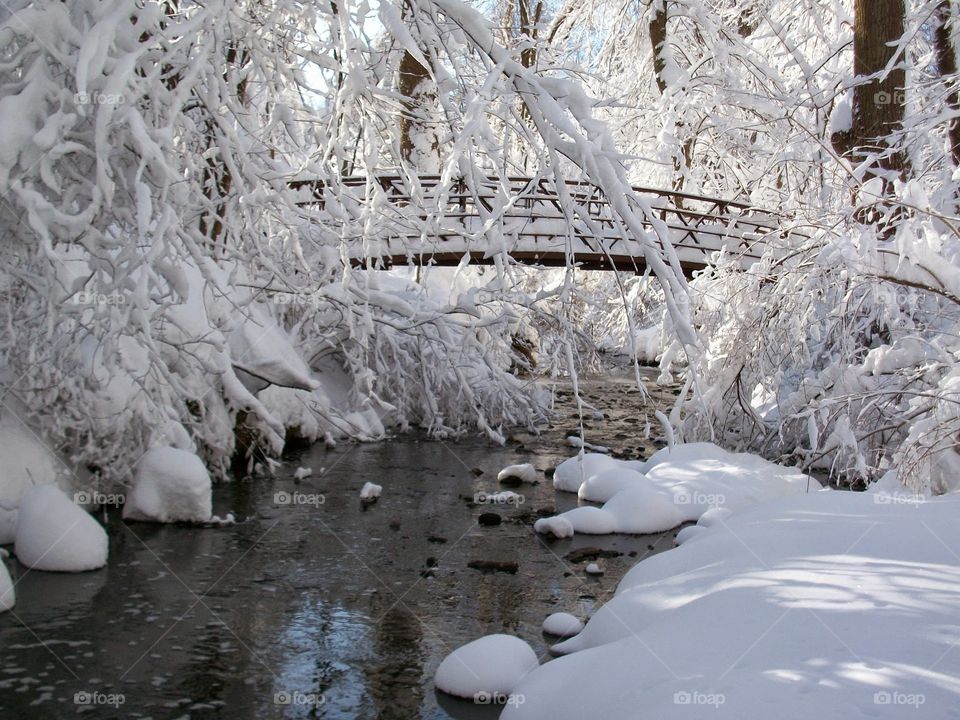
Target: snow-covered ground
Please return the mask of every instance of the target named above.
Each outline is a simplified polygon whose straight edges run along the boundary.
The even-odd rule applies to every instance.
[[[556,652],[569,654],[539,667],[514,689],[526,702],[506,709],[503,719],[660,718],[748,718],[772,715],[781,718],[951,718],[960,716],[960,654],[955,650],[960,634],[960,524],[960,497],[949,496],[925,500],[901,494],[823,492],[778,498],[740,511],[704,530],[694,541],[641,562],[623,578],[613,599],[595,613],[582,633],[555,646]]]

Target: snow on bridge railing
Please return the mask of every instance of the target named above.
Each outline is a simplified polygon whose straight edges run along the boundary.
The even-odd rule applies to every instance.
[[[564,181],[561,188],[547,178],[506,177],[453,178],[445,181],[438,175],[411,176],[380,175],[317,179],[295,179],[289,186],[303,192],[300,204],[318,210],[313,220],[355,248],[347,251],[350,259],[359,265],[425,263],[455,266],[468,253],[472,262],[489,263],[499,253],[506,253],[518,262],[554,266],[573,264],[590,269],[642,270],[645,266],[642,244],[628,233],[611,209],[609,201],[594,184],[573,180]],[[757,261],[768,239],[784,236],[779,215],[740,202],[675,191],[634,186],[633,191],[647,210],[641,214],[659,243],[665,233],[675,250],[684,273],[705,268],[716,251],[725,250],[738,256],[745,266]]]

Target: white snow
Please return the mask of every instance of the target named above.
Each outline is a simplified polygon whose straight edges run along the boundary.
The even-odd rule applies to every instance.
[[[497,478],[499,482],[512,477],[518,478],[524,482],[532,483],[536,481],[537,477],[536,470],[533,465],[529,463],[523,464],[516,464],[505,467],[499,472]]]
[[[543,534],[551,534],[558,538],[572,537],[574,534],[574,527],[570,520],[561,515],[547,518],[542,518],[537,520],[534,525],[535,532]]]
[[[127,496],[123,512],[124,519],[157,522],[208,522],[212,516],[211,493],[211,479],[201,459],[191,452],[170,447],[158,447],[148,451],[138,464],[134,484]]]
[[[360,493],[360,498],[363,500],[374,500],[380,497],[383,488],[379,485],[369,482],[365,482]]]
[[[480,638],[460,647],[451,653],[440,663],[435,676],[436,687],[443,692],[463,698],[476,698],[486,696],[509,696],[518,682],[532,670],[538,667],[538,660],[534,651],[525,641],[513,636],[502,634],[495,634]]]
[[[629,468],[618,467],[607,470],[603,470],[587,478],[580,487],[578,491],[578,496],[581,500],[595,502],[605,502],[609,500],[618,492],[632,486],[636,481],[646,479],[643,474]]]
[[[563,518],[570,523],[576,533],[602,535],[618,532],[617,520],[609,513],[600,508],[592,506],[584,506],[575,508],[562,514]]]
[[[617,467],[617,461],[607,455],[594,453],[587,453],[575,456],[564,461],[556,468],[553,480],[554,487],[559,490],[576,493],[586,479],[602,470]]]
[[[8,610],[14,606],[16,601],[16,596],[14,586],[8,570],[4,562],[0,559],[0,612]]]
[[[76,505],[60,490],[51,484],[32,487],[24,493],[21,502],[14,551],[19,561],[30,569],[65,572],[80,572],[100,568],[106,564],[108,555],[108,540],[106,532],[96,520]]]
[[[643,716],[665,720],[696,717],[730,720],[770,715],[790,719],[845,720],[849,718],[954,718],[960,705],[960,656],[953,651],[960,608],[960,569],[955,548],[960,547],[960,495],[946,496],[917,504],[883,504],[867,493],[821,492],[775,499],[740,511],[700,532],[697,541],[643,560],[622,579],[614,597],[593,615],[580,635],[554,646],[557,653],[570,653],[535,670],[515,690],[526,702],[506,708],[503,719],[579,720],[584,717],[632,720],[643,707]]]
[[[293,475],[294,479],[301,480],[306,478],[312,475],[312,469],[305,467],[298,467],[295,471]]]
[[[615,533],[646,534],[664,531],[688,521],[696,521],[708,510],[720,508],[730,511],[765,499],[807,492],[809,485],[818,490],[820,486],[798,470],[777,465],[754,455],[732,453],[709,443],[690,443],[663,449],[641,464],[615,460],[602,455],[588,455],[565,460],[556,470],[554,486],[571,492],[575,488],[582,500],[606,500],[602,508],[580,507],[558,515],[573,527],[574,532],[589,534]],[[552,532],[553,524],[543,519],[534,525],[538,532]],[[581,467],[584,480],[577,478]]]
[[[578,618],[570,613],[562,612],[550,614],[543,622],[542,629],[544,633],[560,637],[571,637],[581,632],[584,627],[584,623]]]
[[[595,562],[591,562],[585,567],[585,572],[590,575],[602,575],[604,572],[600,565]]]

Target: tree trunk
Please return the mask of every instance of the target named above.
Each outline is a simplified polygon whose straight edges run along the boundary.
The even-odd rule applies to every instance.
[[[430,72],[418,59],[408,52],[404,52],[399,69],[398,88],[403,109],[400,118],[400,152],[403,160],[414,165],[419,165],[418,149],[414,137],[422,130],[425,100],[430,94]]]
[[[953,116],[949,121],[947,132],[949,147],[954,164],[960,166],[960,95],[957,88],[957,63],[956,50],[951,38],[950,22],[957,21],[956,12],[952,9],[950,0],[941,0],[937,9],[934,43],[939,74],[947,85],[948,91],[946,97],[947,105]]]
[[[649,25],[649,31],[653,55],[653,64],[656,84],[661,95],[666,91],[666,85],[664,74],[666,63],[665,54],[667,50],[667,23],[668,17],[666,7],[666,0],[653,0],[655,5],[653,17]]]
[[[904,120],[906,74],[898,44],[904,34],[905,0],[855,0],[854,51],[854,72],[859,81],[854,90],[852,127],[849,131],[835,134],[832,139],[836,150],[858,165],[874,155],[875,157],[864,178],[881,177],[888,181],[897,176],[903,176],[906,170],[906,159],[902,151],[896,147]],[[883,74],[890,64],[894,68]],[[891,62],[899,54],[895,64]]]

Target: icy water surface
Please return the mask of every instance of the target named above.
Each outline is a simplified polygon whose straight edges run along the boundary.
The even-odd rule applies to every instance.
[[[549,641],[539,631],[545,615],[563,610],[584,616],[609,597],[625,571],[644,556],[673,547],[673,535],[588,537],[548,542],[533,533],[535,518],[577,505],[575,496],[555,492],[548,478],[512,489],[523,496],[523,504],[500,506],[474,504],[475,493],[499,490],[495,474],[506,464],[529,461],[542,471],[574,453],[562,440],[578,421],[568,393],[562,394],[553,427],[538,438],[523,433],[503,448],[479,439],[447,443],[408,436],[376,444],[315,447],[288,456],[276,480],[241,480],[215,489],[214,512],[235,512],[237,525],[210,529],[123,523],[110,517],[110,565],[101,571],[76,575],[30,572],[16,564],[17,606],[0,617],[0,718],[360,718],[493,718],[501,709],[453,699],[435,691],[432,676],[443,657],[459,645],[488,633],[505,632],[523,637],[547,662]],[[587,420],[587,440],[610,446],[623,457],[645,457],[655,448],[641,439],[643,424],[639,393],[623,378],[586,380],[581,391],[608,416],[603,420]],[[588,561],[567,555],[586,546],[608,551],[599,561],[607,573],[596,579],[583,573]],[[379,502],[366,508],[359,503],[359,488],[368,480],[385,487]],[[467,567],[477,559],[517,564],[517,572],[486,572]],[[499,526],[480,526],[478,516],[493,511],[503,518]],[[312,467],[315,475],[297,483],[292,476],[298,466]]]

